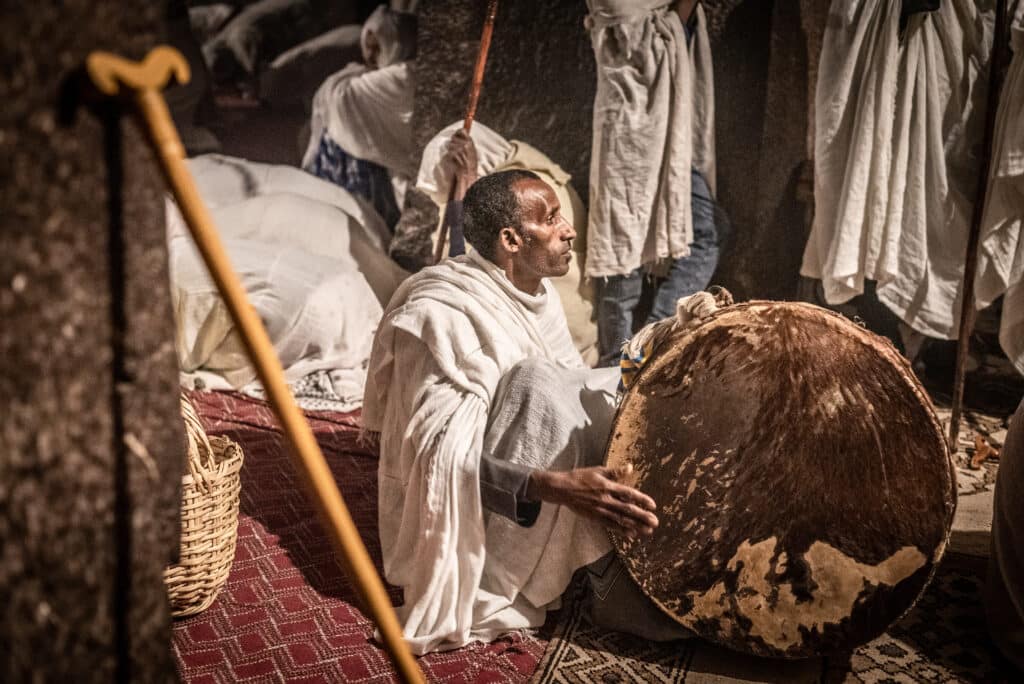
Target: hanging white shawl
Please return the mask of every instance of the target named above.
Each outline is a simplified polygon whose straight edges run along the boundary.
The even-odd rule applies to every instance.
[[[839,304],[863,292],[864,279],[876,279],[878,298],[914,330],[933,337],[956,337],[967,236],[980,163],[977,152],[982,132],[992,18],[991,1],[944,0],[938,11],[910,16],[901,44],[898,33],[900,2],[871,0],[858,3],[833,1],[824,38],[816,92],[815,145],[815,217],[801,269],[803,275],[822,279],[827,302]]]
[[[597,88],[595,96],[586,269],[586,276],[595,277],[625,274],[666,257],[677,258],[688,255],[693,236],[690,196],[691,167],[698,169],[715,192],[713,86],[711,54],[703,8],[696,7],[696,29],[689,45],[680,19],[665,1],[588,0],[590,32],[597,66]]]
[[[987,199],[979,241],[979,260],[975,292],[979,308],[986,306],[1000,295],[1004,295],[999,337],[1002,349],[1020,373],[1024,374],[1024,241],[1022,231],[1024,220],[1024,2],[1019,2],[1011,26],[1011,43],[1013,55],[1002,89],[996,124]]]

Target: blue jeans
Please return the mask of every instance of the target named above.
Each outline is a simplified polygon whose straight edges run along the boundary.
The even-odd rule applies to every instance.
[[[691,197],[694,239],[690,255],[676,260],[671,266],[666,278],[659,284],[655,293],[651,312],[646,324],[674,315],[677,299],[706,289],[718,264],[721,236],[724,231],[724,218],[717,208],[706,181],[696,169],[691,170]],[[639,268],[631,273],[602,279],[598,283],[598,313],[597,317],[600,366],[618,365],[622,343],[634,334],[634,313],[640,300],[643,287],[643,269]]]

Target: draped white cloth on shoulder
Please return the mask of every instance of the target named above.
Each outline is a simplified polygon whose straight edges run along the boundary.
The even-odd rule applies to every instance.
[[[379,526],[386,578],[404,589],[405,604],[397,610],[407,639],[415,653],[456,648],[475,640],[489,640],[508,630],[537,625],[538,610],[521,611],[515,604],[518,590],[530,581],[511,570],[485,591],[480,588],[490,554],[479,490],[479,465],[488,418],[500,379],[515,365],[528,357],[541,357],[564,369],[582,368],[582,360],[573,346],[556,292],[545,280],[543,290],[534,296],[519,291],[496,265],[474,253],[442,262],[407,279],[390,302],[375,337],[364,398],[363,419],[365,432],[379,433],[381,458],[379,469]],[[524,543],[517,548],[520,558],[545,558],[545,566],[582,564],[573,545],[563,542],[549,545]],[[532,599],[558,599],[540,592]]]
[[[979,150],[982,136],[993,18],[992,0],[944,0],[938,11],[910,16],[902,39],[899,34],[900,4],[884,0],[869,0],[858,3],[833,1],[824,37],[815,97],[815,215],[801,270],[802,275],[822,279],[826,301],[839,304],[863,292],[865,278],[878,281],[878,298],[912,328],[926,335],[950,339],[957,335],[967,237],[980,167]]]
[[[351,156],[383,166],[393,173],[408,178],[414,178],[417,169],[418,153],[413,140],[412,121],[414,88],[411,66],[407,60],[381,68],[371,70],[362,64],[352,63],[326,79],[315,94],[312,106],[310,139],[302,164],[305,169],[310,166],[325,133]]]
[[[714,105],[712,62],[703,8],[696,6],[696,27],[689,42],[678,15],[665,0],[588,0],[590,32],[597,68],[597,84],[594,106],[586,276],[595,277],[626,274],[667,257],[687,257],[693,237],[691,205],[691,167],[699,170],[715,192]]]

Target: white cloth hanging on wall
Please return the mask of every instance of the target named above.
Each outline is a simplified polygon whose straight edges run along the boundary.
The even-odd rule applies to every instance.
[[[703,8],[696,6],[696,27],[690,42],[678,16],[666,1],[588,0],[590,32],[597,66],[597,89],[595,94],[586,273],[590,277],[626,274],[667,257],[676,258],[688,255],[693,236],[690,197],[691,166],[697,168],[715,191],[713,85],[711,54]]]
[[[975,293],[979,307],[987,306],[999,296],[1004,294],[999,339],[1003,350],[1020,373],[1024,374],[1024,238],[1024,130],[1024,2],[1018,2],[1010,27],[1010,43],[1013,55],[1002,87],[994,134],[991,172],[989,177],[986,203],[979,240],[979,258]]]
[[[913,329],[932,337],[956,337],[967,238],[978,177],[993,18],[992,0],[943,0],[939,11],[910,16],[902,40],[899,35],[900,1],[870,0],[856,4],[837,0],[832,5],[824,38],[815,99],[815,215],[800,274],[822,279],[827,302],[840,304],[863,292],[865,278],[878,281],[877,297]]]

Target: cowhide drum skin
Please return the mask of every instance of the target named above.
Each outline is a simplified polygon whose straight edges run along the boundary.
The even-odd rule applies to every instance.
[[[912,606],[927,584],[947,542],[956,503],[955,470],[931,404],[909,366],[888,341],[825,309],[798,303],[754,302],[722,308],[694,327],[673,333],[642,369],[624,397],[606,450],[608,466],[633,465],[633,473],[624,480],[651,496],[658,505],[659,526],[652,537],[630,540],[612,535],[615,548],[639,586],[663,611],[701,636],[737,650],[761,655],[796,658],[850,649],[875,637]]]

